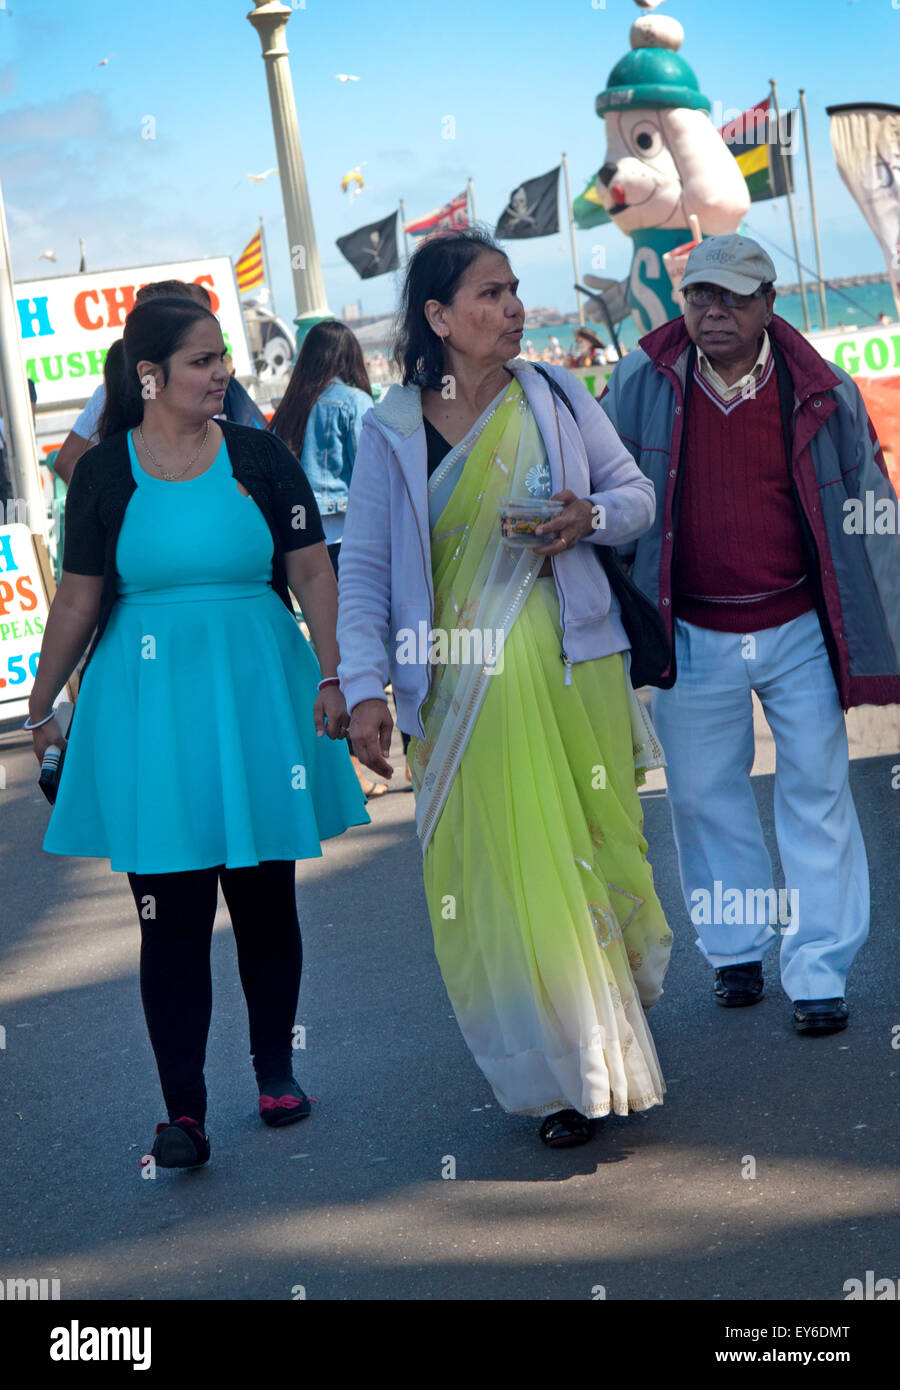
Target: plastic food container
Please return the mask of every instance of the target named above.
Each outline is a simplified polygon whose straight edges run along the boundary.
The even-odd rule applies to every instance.
[[[550,544],[555,537],[551,534],[535,535],[536,528],[542,523],[559,515],[564,509],[564,502],[533,498],[521,498],[503,497],[498,500],[497,509],[499,515],[501,536],[508,545],[537,548]]]

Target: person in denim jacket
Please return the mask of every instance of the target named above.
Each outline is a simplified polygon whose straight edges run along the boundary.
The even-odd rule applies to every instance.
[[[297,455],[314,493],[323,523],[329,553],[336,572],[351,476],[364,416],[374,403],[361,347],[350,329],[340,321],[330,320],[315,325],[304,340],[284,396],[271,420],[270,429]]]
[[[374,403],[362,350],[352,331],[343,322],[328,320],[315,325],[304,340],[283,398],[273,416],[269,427],[299,459],[314,493],[324,529],[328,553],[337,574],[351,476],[364,416]],[[386,793],[387,787],[366,777],[347,740],[364,795],[371,797]]]

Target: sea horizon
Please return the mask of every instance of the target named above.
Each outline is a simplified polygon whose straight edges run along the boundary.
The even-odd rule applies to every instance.
[[[840,289],[826,288],[826,308],[829,331],[841,328],[850,331],[874,326],[879,313],[885,313],[892,322],[896,319],[897,311],[890,284],[882,282]],[[574,334],[579,325],[576,321],[562,319],[526,328],[523,334],[521,352],[525,353],[529,340],[537,355],[550,350],[550,337],[556,337],[567,356],[574,346]],[[775,312],[800,331],[805,331],[800,294],[776,295]],[[806,287],[806,298],[811,332],[822,328],[821,308],[817,281]],[[630,349],[636,347],[641,333],[630,316],[615,327],[622,347]],[[585,326],[598,336],[606,345],[611,340],[606,324],[588,321]],[[364,348],[368,357],[382,348]]]

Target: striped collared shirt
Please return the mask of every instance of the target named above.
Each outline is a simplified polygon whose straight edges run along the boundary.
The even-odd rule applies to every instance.
[[[750,371],[731,385],[727,385],[698,345],[697,350],[697,360],[700,372],[723,400],[729,402],[737,398],[748,388],[762,376],[770,355],[770,344],[768,335],[764,329],[762,344],[756,360]]]

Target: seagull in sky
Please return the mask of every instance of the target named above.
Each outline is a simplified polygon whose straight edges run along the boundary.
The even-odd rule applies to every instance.
[[[117,55],[114,53],[104,58],[95,64],[95,68],[101,67],[109,64],[111,58]]]
[[[335,79],[343,83],[350,82],[357,82],[361,79],[358,76],[345,74],[342,73],[333,75]]]
[[[48,250],[39,254],[38,259],[45,259],[56,263],[56,258],[55,254],[52,250]]]
[[[255,183],[261,183],[270,176],[278,173],[277,167],[275,167],[258,174],[250,173],[246,174],[246,179]]]

